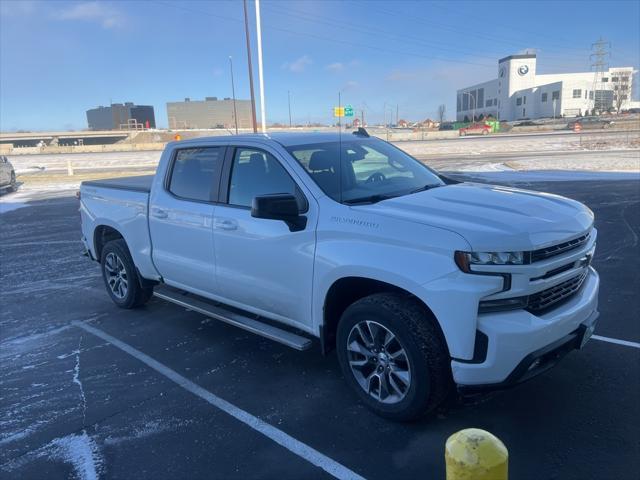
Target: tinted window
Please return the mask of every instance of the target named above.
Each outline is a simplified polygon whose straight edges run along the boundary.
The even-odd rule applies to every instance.
[[[182,149],[177,151],[172,171],[169,187],[169,191],[182,198],[201,201],[212,201],[215,183],[219,177],[219,172],[223,158],[221,147]]]
[[[329,196],[337,201],[348,202],[373,195],[395,196],[404,195],[427,186],[441,186],[442,182],[439,177],[425,166],[400,150],[383,141],[373,138],[365,140],[353,141],[345,138],[346,141],[292,146],[287,149],[305,169],[320,188]]]
[[[287,193],[299,196],[295,183],[278,161],[270,154],[261,150],[242,148],[238,148],[235,153],[231,175],[228,203],[232,205],[251,207],[253,198],[260,195],[282,193]]]

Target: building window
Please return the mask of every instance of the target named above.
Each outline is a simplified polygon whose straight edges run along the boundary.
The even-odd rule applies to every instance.
[[[477,90],[476,95],[476,105],[481,109],[484,104],[484,88],[481,88]]]
[[[526,117],[526,109],[523,108],[522,111],[522,117]]]
[[[490,99],[486,100],[486,102],[485,107],[489,107],[492,106],[493,102],[493,100],[491,99]]]
[[[581,98],[582,92],[582,90],[580,89],[574,89],[573,92],[573,98]]]
[[[612,76],[611,80],[614,84],[615,83],[619,81],[619,77],[613,77]]]
[[[553,91],[552,94],[552,100],[559,100],[560,98],[560,91]]]
[[[541,102],[547,102],[547,100],[548,94],[546,92],[541,94]]]
[[[460,112],[461,110],[462,103],[461,99],[461,95],[457,95],[457,103],[456,108],[457,106],[457,112]]]
[[[628,85],[621,85],[620,88],[620,90],[627,90],[629,88]]]
[[[523,104],[526,104],[526,98],[528,97],[524,96],[523,99]]]
[[[516,105],[518,106],[522,105],[522,98],[520,97],[519,96],[516,100]]]
[[[462,110],[464,111],[468,111],[469,109],[469,100],[470,96],[468,92],[466,92],[462,94]]]
[[[603,77],[602,80],[603,83],[607,83],[609,80],[609,78],[607,77]]]
[[[594,92],[592,91],[590,91],[589,94],[589,99],[592,100],[593,100],[594,96]]]
[[[620,99],[623,100],[627,100],[628,96],[626,95],[620,95]]]

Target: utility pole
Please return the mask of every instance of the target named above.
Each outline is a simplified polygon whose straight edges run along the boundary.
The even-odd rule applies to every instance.
[[[399,106],[397,103],[396,108],[396,125],[398,128],[399,124]]]
[[[232,92],[233,102],[234,114],[235,126],[235,130],[236,136],[238,133],[238,125],[237,112],[236,103],[235,88],[234,84],[233,65],[232,58],[233,57],[229,56],[230,69],[231,79]]]
[[[603,80],[604,72],[609,69],[608,59],[610,56],[611,43],[601,37],[598,41],[592,44],[592,49],[593,53],[590,55],[591,67],[594,71],[593,94],[594,99],[593,108],[599,112],[606,110],[606,100],[604,97]],[[598,97],[598,90],[602,94]]]
[[[260,10],[260,0],[255,0],[256,21],[257,33],[258,58],[259,76],[260,99],[261,109],[261,116],[262,132],[266,134],[266,118],[265,105],[264,82],[263,70],[262,53],[261,27]]]
[[[246,40],[247,51],[248,65],[249,81],[251,102],[252,116],[252,120],[253,132],[257,133],[256,111],[254,91],[253,83],[252,64],[251,56],[250,39],[249,31],[248,27],[247,4],[246,0],[243,0],[244,17]]]
[[[290,129],[292,126],[292,122],[291,109],[291,105],[290,92],[288,89],[287,93],[288,97],[288,105],[289,119],[289,123]]]

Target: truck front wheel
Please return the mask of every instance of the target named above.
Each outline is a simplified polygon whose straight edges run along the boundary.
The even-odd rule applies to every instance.
[[[102,249],[101,258],[101,267],[103,279],[107,290],[113,302],[119,307],[129,309],[141,306],[149,300],[153,292],[153,287],[143,287],[125,241],[122,239],[117,239],[108,242]]]
[[[376,413],[387,418],[403,421],[415,419],[435,409],[445,398],[451,385],[450,359],[444,340],[432,317],[419,302],[409,297],[393,293],[373,294],[357,301],[346,309],[338,325],[337,336],[337,353],[344,377],[365,404]]]

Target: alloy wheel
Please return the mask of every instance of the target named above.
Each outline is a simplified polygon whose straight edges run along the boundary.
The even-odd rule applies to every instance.
[[[411,369],[406,351],[395,334],[386,327],[374,321],[365,320],[355,324],[348,335],[347,344],[347,357],[351,371],[361,388],[377,401],[387,404],[394,404],[402,401],[407,394],[411,385]]]

